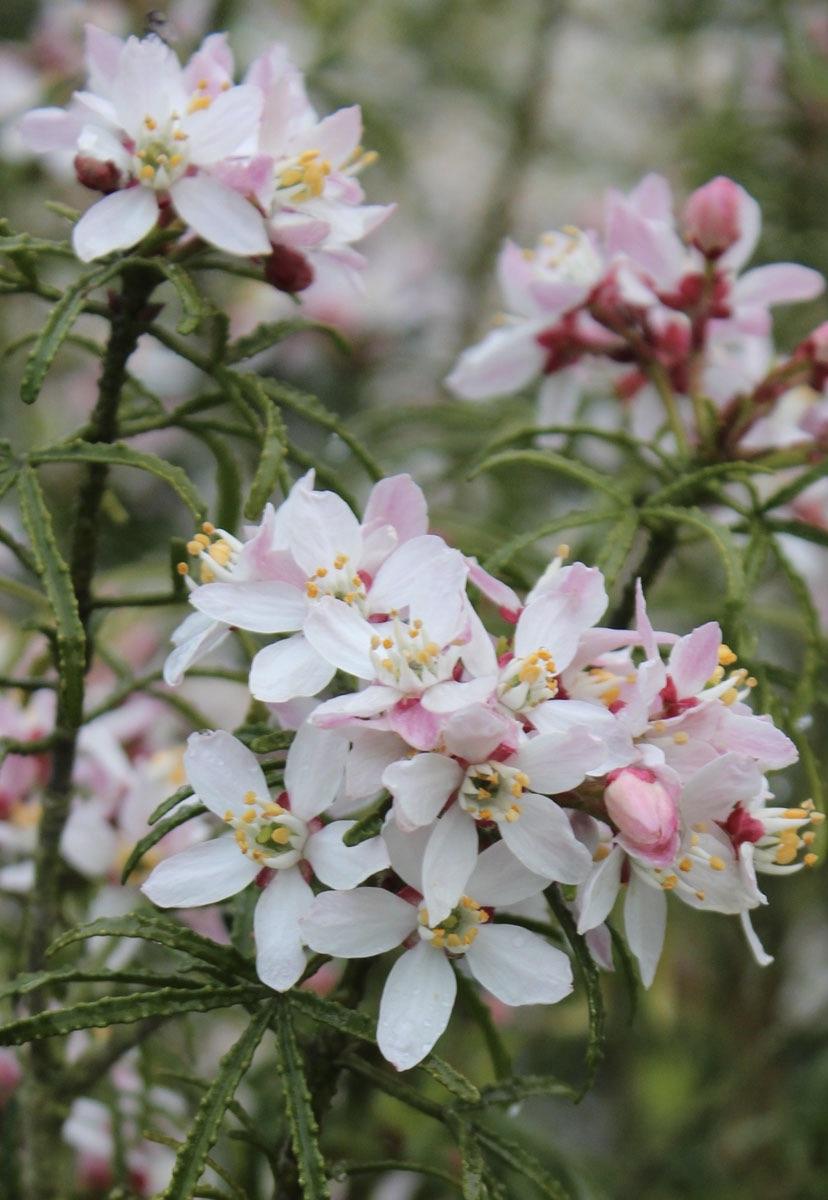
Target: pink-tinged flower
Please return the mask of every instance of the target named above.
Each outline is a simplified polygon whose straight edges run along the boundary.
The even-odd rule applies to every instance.
[[[157,865],[141,889],[159,907],[186,908],[215,903],[232,896],[255,881],[262,887],[254,915],[257,972],[264,983],[278,991],[288,990],[299,979],[306,962],[298,921],[314,899],[307,879],[314,876],[331,888],[351,888],[389,864],[382,838],[372,838],[350,848],[341,839],[354,822],[335,821],[323,826],[318,818],[330,807],[340,787],[347,748],[345,740],[307,724],[298,731],[288,753],[284,777],[286,793],[273,800],[257,758],[231,734],[221,731],[190,735],[184,766],[197,798],[230,826],[233,832],[189,848]]]
[[[642,981],[649,988],[661,953],[666,922],[666,893],[671,893],[691,907],[735,915],[766,902],[755,882],[748,877],[723,825],[737,805],[750,805],[763,790],[764,780],[755,763],[739,755],[727,754],[705,765],[681,786],[675,773],[663,767],[654,776],[677,808],[679,834],[672,859],[655,864],[650,847],[637,846],[624,827],[629,812],[607,807],[609,817],[619,825],[618,834],[603,822],[581,818],[577,827],[593,858],[593,870],[578,891],[578,926],[581,933],[601,925],[611,911],[622,885],[627,886],[624,910],[625,932],[630,950],[638,960]]]
[[[23,1077],[22,1068],[15,1052],[7,1048],[0,1048],[0,1110],[1,1112],[18,1087]]]
[[[171,209],[204,240],[229,253],[249,256],[268,252],[269,244],[261,214],[241,193],[219,179],[221,168],[255,151],[262,105],[261,94],[254,87],[216,83],[215,71],[207,68],[220,62],[217,43],[199,52],[199,65],[206,73],[197,80],[179,62],[172,50],[157,37],[119,39],[90,28],[87,44],[89,90],[76,93],[68,110],[54,108],[34,110],[21,123],[21,133],[35,151],[75,147],[80,179],[108,193],[83,216],[73,230],[73,245],[81,261],[89,261],[140,242]]]
[[[744,190],[727,177],[718,176],[691,194],[684,208],[684,231],[688,241],[709,259],[717,259],[738,241],[746,224],[752,220],[752,207],[754,203]]]
[[[679,841],[679,814],[675,799],[651,770],[633,767],[613,773],[604,792],[604,802],[610,818],[619,831],[621,845],[656,866],[666,866],[675,856]]]
[[[422,892],[431,915],[440,920],[455,904],[477,854],[478,826],[495,828],[514,856],[529,870],[546,879],[569,883],[581,882],[589,868],[589,856],[574,836],[564,810],[548,796],[567,792],[583,781],[587,772],[605,757],[605,746],[586,729],[524,737],[515,722],[482,706],[473,706],[450,716],[443,729],[441,752],[420,753],[389,765],[381,779],[393,798],[392,816],[401,830],[411,832],[430,825],[422,872]]]
[[[491,922],[492,909],[537,894],[544,883],[520,866],[501,843],[486,850],[474,860],[464,882],[468,892],[458,897],[454,907],[439,919],[424,906],[379,888],[366,887],[347,892],[326,892],[318,896],[301,920],[302,934],[311,949],[338,957],[355,958],[375,956],[404,944],[408,947],[391,969],[381,998],[377,1036],[381,1052],[400,1071],[414,1066],[428,1054],[448,1024],[456,993],[456,980],[451,960],[463,960],[479,983],[507,1006],[556,1003],[572,991],[572,970],[566,955],[539,936],[514,925]],[[403,851],[410,864],[409,878],[417,878],[416,857]]]
[[[542,372],[549,352],[540,339],[542,334],[568,313],[581,306],[604,271],[604,260],[593,236],[572,228],[562,232],[554,231],[542,236],[534,250],[523,250],[510,240],[505,243],[498,260],[498,278],[507,309],[501,324],[475,346],[465,351],[446,380],[447,386],[460,397],[475,400],[515,392],[528,384]]]
[[[251,667],[250,688],[256,698],[280,703],[298,696],[313,696],[329,683],[338,668],[364,677],[373,675],[370,621],[382,623],[399,615],[413,622],[419,619],[431,642],[441,648],[458,636],[464,626],[466,566],[460,553],[447,547],[441,538],[425,533],[426,517],[422,494],[408,476],[396,476],[376,485],[369,500],[362,524],[338,495],[297,486],[276,514],[288,553],[285,566],[276,576],[261,582],[216,582],[195,589],[190,596],[191,604],[212,620],[262,633],[293,633],[258,652]]]
[[[256,88],[262,97],[263,111],[259,148],[268,165],[253,189],[268,214],[268,230],[274,246],[273,261],[269,264],[271,281],[284,291],[299,292],[314,280],[314,265],[331,264],[352,273],[362,267],[363,259],[350,247],[375,229],[394,212],[395,205],[364,205],[364,192],[355,176],[377,158],[375,154],[363,153],[360,143],[363,130],[359,106],[342,109],[320,120],[307,99],[301,75],[286,57],[283,47],[277,45],[254,62],[247,76],[247,85]]]

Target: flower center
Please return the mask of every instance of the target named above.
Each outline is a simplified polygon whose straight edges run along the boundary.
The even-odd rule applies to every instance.
[[[555,663],[549,651],[542,648],[523,657],[514,659],[503,668],[497,688],[497,694],[502,703],[515,712],[534,707],[539,704],[554,697],[558,690]]]
[[[476,820],[513,823],[520,816],[521,807],[518,801],[529,784],[529,778],[525,773],[515,768],[489,761],[482,764],[476,764],[468,768],[461,785],[458,798],[460,806]]]
[[[432,684],[450,678],[457,655],[443,652],[438,644],[430,640],[420,620],[415,620],[407,625],[395,618],[390,629],[386,625],[384,636],[374,635],[371,641],[371,658],[380,682],[391,686],[405,693],[419,693]]]
[[[136,140],[133,162],[134,173],[141,183],[156,190],[165,190],[186,172],[189,160],[186,144],[189,135],[181,128],[180,115],[173,112],[167,121],[161,124],[152,116],[146,115],[142,123],[141,132]],[[209,97],[204,96],[207,103],[199,106],[206,107],[210,102]]]
[[[455,909],[437,926],[430,925],[428,910],[424,907],[419,908],[419,936],[436,948],[445,950],[454,955],[463,955],[477,937],[479,925],[487,923],[490,915],[473,899],[464,895]]]
[[[308,835],[306,823],[275,802],[258,798],[254,792],[249,791],[244,796],[245,810],[239,815],[228,809],[223,818],[235,831],[236,841],[242,853],[261,866],[277,870],[292,867],[300,861]]]
[[[560,230],[546,232],[541,238],[542,248],[539,253],[539,265],[553,272],[555,276],[573,284],[589,285],[596,281],[602,270],[602,264],[591,240],[582,229],[569,225]]]
[[[318,567],[312,576],[306,581],[305,588],[308,598],[312,600],[324,595],[329,595],[355,607],[364,614],[367,608],[367,596],[365,583],[359,573],[349,567],[349,556],[341,553],[336,555],[331,565]]]
[[[309,149],[292,159],[288,160],[281,165],[277,174],[277,188],[290,194],[285,197],[295,204],[320,196],[324,190],[326,180],[332,169],[331,161],[321,158],[319,149]]]
[[[200,531],[195,534],[187,544],[187,552],[199,563],[199,580],[202,585],[218,580],[231,581],[243,544],[232,535],[208,522],[203,522]],[[179,562],[176,567],[179,574],[187,576],[190,572],[190,566],[185,562]]]
[[[757,869],[770,873],[784,874],[797,870],[803,866],[813,867],[817,861],[817,856],[811,849],[816,839],[816,832],[811,826],[824,822],[824,814],[815,811],[813,801],[807,800],[799,807],[790,809],[772,808],[761,809],[751,815],[752,825],[761,827],[753,831],[750,839],[754,844],[754,860]],[[730,820],[724,827],[734,841]]]

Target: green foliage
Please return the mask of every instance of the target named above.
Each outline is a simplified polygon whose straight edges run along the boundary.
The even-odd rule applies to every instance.
[[[293,1152],[296,1163],[304,1200],[327,1200],[330,1194],[327,1183],[327,1174],[318,1143],[318,1126],[293,1027],[290,1006],[282,1002],[275,1011],[275,1023],[277,1058]]]

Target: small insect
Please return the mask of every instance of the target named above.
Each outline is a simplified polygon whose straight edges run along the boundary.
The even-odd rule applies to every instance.
[[[168,43],[175,41],[175,36],[174,31],[171,27],[167,15],[161,10],[155,9],[147,13],[145,20],[145,36],[153,34]]]

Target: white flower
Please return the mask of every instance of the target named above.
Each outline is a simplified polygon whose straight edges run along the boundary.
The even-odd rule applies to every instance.
[[[322,826],[315,820],[331,805],[342,780],[347,743],[336,736],[306,724],[297,732],[285,764],[285,803],[274,802],[256,757],[237,739],[223,731],[191,735],[185,757],[187,775],[199,800],[229,824],[233,832],[183,851],[157,865],[141,890],[159,907],[191,907],[223,901],[255,881],[263,884],[254,917],[257,970],[261,980],[278,991],[288,990],[300,977],[306,962],[298,922],[313,900],[313,892],[306,879],[306,868],[331,888],[350,888],[389,864],[387,852],[381,838],[372,838],[350,849],[341,839],[354,822],[338,821]]]
[[[482,852],[467,877],[467,893],[458,898],[456,906],[437,921],[422,903],[418,906],[383,889],[366,887],[347,892],[326,892],[318,896],[301,920],[302,934],[312,950],[346,958],[374,956],[406,943],[411,947],[396,961],[389,974],[381,999],[377,1037],[381,1053],[401,1071],[417,1064],[427,1055],[448,1024],[456,993],[456,981],[451,960],[462,961],[485,988],[507,1005],[555,1003],[572,991],[572,968],[566,955],[539,936],[515,925],[492,923],[492,907],[511,904],[539,892],[544,882],[524,869],[501,843]]]

